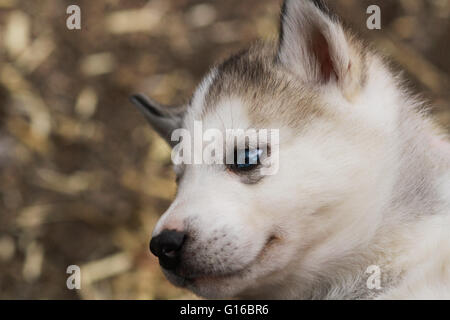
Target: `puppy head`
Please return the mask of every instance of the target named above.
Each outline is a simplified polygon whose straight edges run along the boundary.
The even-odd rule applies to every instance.
[[[364,169],[371,166],[377,172],[378,146],[371,154],[366,148],[364,136],[373,134],[377,128],[356,125],[362,120],[350,110],[363,100],[362,93],[366,80],[364,54],[360,54],[360,46],[349,37],[319,1],[289,0],[283,4],[279,44],[259,44],[231,58],[212,70],[196,91],[188,105],[180,109],[165,107],[140,95],[134,96],[133,101],[142,110],[154,129],[174,147],[173,158],[179,156],[178,137],[189,147],[200,131],[201,144],[205,142],[204,131],[211,129],[225,140],[219,145],[225,154],[248,156],[253,149],[245,143],[239,148],[228,143],[229,130],[279,130],[278,140],[268,139],[255,165],[245,166],[207,161],[218,155],[204,151],[205,144],[200,145],[203,162],[191,164],[177,163],[175,167],[178,183],[177,197],[154,229],[151,249],[158,257],[168,279],[176,285],[185,287],[204,297],[215,298],[249,296],[263,287],[281,286],[296,273],[305,278],[324,267],[327,262],[351,250],[352,242],[348,239],[370,236],[372,219],[351,229],[362,218],[355,213],[364,211],[368,200],[364,191],[375,181],[376,174]],[[183,154],[194,154],[196,146],[184,148]],[[263,174],[264,167],[277,168],[270,174]],[[271,289],[265,297],[275,297],[277,292]],[[175,134],[177,142],[171,141]]]

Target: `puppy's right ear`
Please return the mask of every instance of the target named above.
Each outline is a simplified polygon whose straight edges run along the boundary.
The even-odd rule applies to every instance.
[[[179,128],[181,128],[182,124],[183,110],[176,108],[165,106],[149,98],[142,94],[135,94],[130,97],[130,101],[143,113],[147,120],[154,129],[170,146],[174,147],[177,141],[171,141],[171,136],[173,131]]]

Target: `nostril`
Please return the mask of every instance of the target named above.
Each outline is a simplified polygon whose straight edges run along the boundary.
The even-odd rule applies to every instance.
[[[177,251],[175,250],[169,250],[163,249],[162,252],[162,254],[168,257],[174,258],[177,255]]]
[[[152,238],[150,244],[150,250],[153,254],[159,258],[160,263],[164,268],[169,269],[174,269],[177,265],[179,261],[179,255],[186,238],[186,233],[174,230],[164,230],[157,236]]]

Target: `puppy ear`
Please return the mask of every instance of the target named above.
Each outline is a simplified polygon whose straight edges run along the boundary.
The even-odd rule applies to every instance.
[[[354,62],[351,55],[352,49],[342,26],[330,12],[322,0],[285,0],[281,14],[281,23],[279,40],[278,59],[284,65],[298,74],[305,82],[320,83],[327,83],[334,80],[341,86],[353,85],[352,70]]]
[[[171,134],[176,129],[181,128],[182,122],[183,110],[162,105],[142,94],[136,94],[130,97],[130,101],[142,112],[150,124],[159,135],[166,140],[167,143],[173,147],[177,142],[171,141]]]

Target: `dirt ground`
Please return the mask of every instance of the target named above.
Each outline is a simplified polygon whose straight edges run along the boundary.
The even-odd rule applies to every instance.
[[[144,119],[128,101],[129,94],[143,92],[164,103],[177,104],[187,100],[195,86],[210,66],[259,38],[274,39],[277,34],[280,0],[200,0],[106,0],[102,1],[18,0],[0,0],[0,299],[169,299],[192,298],[190,293],[174,288],[164,278],[155,259],[148,251],[150,234],[158,218],[170,204],[175,192],[175,179],[171,169],[169,147],[148,128]],[[401,0],[383,1],[340,0],[329,2],[351,27],[383,53],[392,58],[395,68],[403,68],[413,91],[422,93],[433,107],[430,111],[450,133],[450,0]],[[382,12],[382,30],[366,29],[366,8],[371,4],[380,5]],[[68,265],[79,265],[82,271],[82,290],[69,290],[66,285]],[[68,30],[66,9],[72,3],[81,7],[81,30]]]

